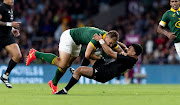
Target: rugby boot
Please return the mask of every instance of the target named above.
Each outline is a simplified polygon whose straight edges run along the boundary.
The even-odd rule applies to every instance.
[[[56,93],[58,89],[58,87],[53,85],[53,83],[51,79],[48,83],[52,90],[52,94]]]
[[[28,54],[26,61],[26,65],[29,66],[29,65],[32,61],[36,59],[35,52],[37,51],[35,49],[31,49],[29,52],[29,56]]]

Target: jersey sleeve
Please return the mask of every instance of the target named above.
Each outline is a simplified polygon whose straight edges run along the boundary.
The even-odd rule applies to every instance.
[[[160,25],[164,27],[165,27],[168,22],[169,22],[169,18],[168,11],[164,13],[161,20],[159,24]]]
[[[117,49],[119,46],[117,43],[117,42],[112,46],[113,50]]]
[[[97,40],[91,39],[91,41],[89,42],[93,47],[95,49],[100,46],[99,42],[95,41]]]

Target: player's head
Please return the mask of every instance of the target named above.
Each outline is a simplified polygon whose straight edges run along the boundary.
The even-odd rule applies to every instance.
[[[178,10],[180,4],[180,0],[170,0],[170,5],[173,9]]]
[[[14,0],[3,0],[4,3],[8,5],[13,6],[14,4]]]
[[[111,47],[114,45],[119,38],[119,33],[117,31],[113,30],[112,30],[108,32],[105,37],[104,40],[107,45]]]
[[[132,44],[129,48],[127,52],[129,56],[130,55],[134,55],[138,56],[142,53],[143,49],[141,45],[137,44]]]

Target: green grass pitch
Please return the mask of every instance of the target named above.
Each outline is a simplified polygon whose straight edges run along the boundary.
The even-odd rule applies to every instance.
[[[99,85],[82,85],[78,84],[69,91],[68,95],[53,95],[51,94],[51,90],[48,85],[49,84],[13,84],[13,88],[11,89],[6,88],[4,84],[0,84],[0,105],[180,105],[180,85],[107,85],[103,84]],[[64,87],[67,84],[57,84],[60,89]]]

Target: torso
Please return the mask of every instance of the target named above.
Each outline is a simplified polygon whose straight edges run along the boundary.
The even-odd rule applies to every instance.
[[[0,14],[2,15],[2,19],[0,21],[5,22],[12,22],[14,18],[12,8],[9,6],[3,3],[0,7]],[[2,26],[0,26],[0,36],[1,38],[4,37],[2,38],[6,37],[10,37],[10,35],[12,27]]]

